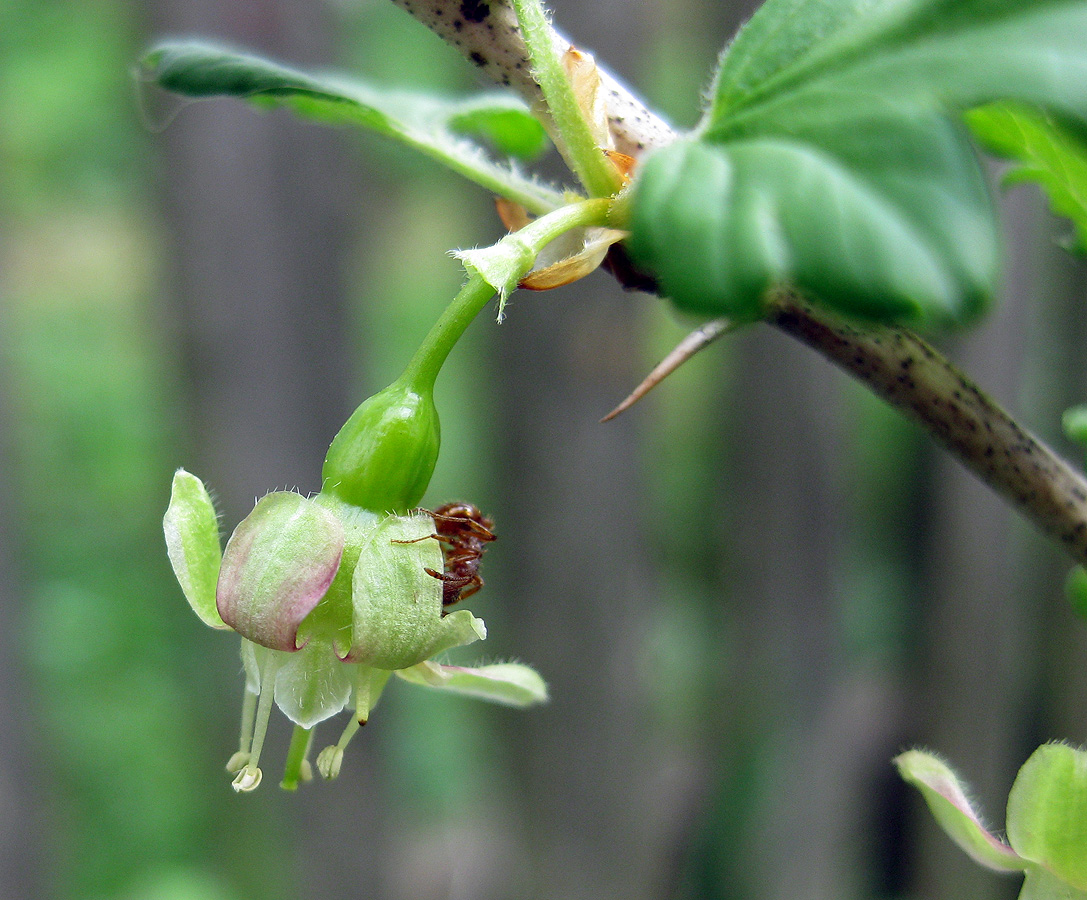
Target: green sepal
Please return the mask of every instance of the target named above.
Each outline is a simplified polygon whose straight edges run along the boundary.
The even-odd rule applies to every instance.
[[[204,623],[214,628],[225,629],[229,627],[222,619],[216,607],[216,587],[222,558],[216,513],[210,497],[201,480],[181,468],[174,475],[170,501],[163,523],[169,559],[176,577],[189,604]]]
[[[444,571],[443,555],[438,542],[430,537],[434,532],[434,519],[427,513],[419,512],[410,516],[390,516],[379,523],[363,544],[353,578],[352,602],[354,609],[349,647],[339,653],[348,661],[386,670],[395,670],[412,666],[443,650],[485,638],[484,624],[465,609],[442,618],[442,582],[424,570]]]
[[[536,671],[525,665],[516,663],[504,663],[473,667],[466,667],[442,665],[428,660],[397,672],[398,676],[409,682],[513,707],[523,707],[548,701],[547,684]]]
[[[1087,900],[1087,891],[1082,891],[1072,887],[1045,869],[1031,865],[1026,871],[1026,877],[1020,893],[1018,900]]]
[[[362,403],[339,431],[329,448],[322,471],[323,492],[330,493],[352,505],[377,512],[404,512],[418,504],[428,485],[436,463],[440,446],[440,423],[430,383],[420,386],[410,380],[398,380]]]
[[[217,587],[217,606],[222,619],[248,640],[272,649],[294,652],[299,625],[318,603],[328,589],[338,569],[344,549],[344,529],[339,519],[325,508],[295,493],[277,492],[265,496],[235,530],[226,547]]]
[[[919,789],[932,814],[944,831],[973,859],[988,868],[1003,872],[1023,871],[1029,863],[982,825],[979,815],[972,806],[958,777],[942,760],[932,754],[913,749],[900,755],[894,761],[902,777]]]
[[[1087,752],[1061,744],[1045,744],[1035,751],[1020,770],[1009,794],[1007,817],[1007,831],[1010,844],[1020,856],[1046,869],[1062,881],[1078,891],[1087,891]]]
[[[330,641],[312,637],[301,649],[288,655],[279,668],[275,681],[275,702],[282,712],[295,724],[307,729],[340,712],[350,701],[353,685],[353,670],[338,658]]]

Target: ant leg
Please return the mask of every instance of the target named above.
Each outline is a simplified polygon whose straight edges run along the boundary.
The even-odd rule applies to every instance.
[[[416,539],[406,540],[392,540],[389,542],[396,544],[411,544],[423,541],[429,539],[434,539],[442,543],[452,543],[451,539],[445,536],[437,534],[431,534]]]

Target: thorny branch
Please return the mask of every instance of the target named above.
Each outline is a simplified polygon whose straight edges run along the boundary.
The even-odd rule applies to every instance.
[[[836,363],[921,426],[962,461],[964,465],[1031,519],[1041,530],[1061,543],[1078,562],[1087,565],[1087,480],[1010,417],[944,357],[909,330],[851,322],[809,305],[794,294],[782,291],[774,299],[768,321]],[[530,72],[528,55],[508,0],[392,0],[452,44],[493,79],[514,89],[537,109],[541,96]],[[669,126],[646,108],[630,91],[605,73],[609,119],[618,150],[633,156],[670,142],[674,136]],[[563,51],[570,43],[556,31],[555,45]]]

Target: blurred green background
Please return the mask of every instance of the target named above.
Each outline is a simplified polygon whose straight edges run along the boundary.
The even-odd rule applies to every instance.
[[[468,498],[495,516],[500,540],[486,558],[487,587],[469,605],[490,624],[491,638],[464,658],[522,658],[552,683],[552,704],[529,713],[494,709],[395,684],[348,754],[341,780],[285,795],[274,786],[289,728],[277,720],[259,793],[235,797],[222,766],[233,750],[242,683],[235,639],[205,630],[186,607],[166,563],[160,522],[174,468],[185,465],[216,490],[226,530],[268,489],[316,490],[323,450],[356,403],[393,377],[460,282],[448,249],[492,242],[502,232],[486,196],[391,145],[222,102],[182,106],[136,85],[132,64],[153,35],[213,35],[303,65],[340,66],[391,84],[465,93],[479,86],[472,67],[386,0],[256,0],[228,5],[205,0],[9,0],[0,6],[0,595],[6,644],[0,681],[0,896],[139,900],[725,898],[729,900],[1014,897],[1017,883],[980,872],[933,830],[888,763],[897,750],[922,743],[955,761],[996,823],[1013,773],[1039,740],[1087,738],[1087,640],[1060,593],[1068,562],[901,420],[806,350],[760,327],[722,342],[693,361],[632,413],[604,427],[596,422],[688,328],[657,299],[621,294],[602,274],[556,293],[515,297],[502,327],[481,316],[439,381],[444,451],[427,503]],[[1030,190],[1007,197],[1008,285],[998,311],[977,331],[942,341],[985,388],[1068,455],[1058,413],[1087,397],[1085,270],[1055,247],[1061,232]],[[714,56],[754,4],[688,0],[555,0],[556,22],[619,71],[679,125],[691,125]]]

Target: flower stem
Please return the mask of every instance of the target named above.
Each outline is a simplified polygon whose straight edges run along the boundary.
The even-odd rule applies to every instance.
[[[540,251],[555,238],[577,227],[607,225],[612,203],[611,199],[595,199],[571,203],[536,219],[520,230],[507,236],[491,247],[466,254],[475,257],[486,257],[500,260],[501,278],[488,271],[486,279],[479,269],[473,272],[419,346],[399,380],[411,385],[419,392],[432,390],[437,375],[452,349],[470,324],[500,287],[504,291],[512,288],[531,267]]]
[[[432,389],[438,373],[452,349],[470,324],[496,292],[480,275],[471,276],[447,307],[421,343],[399,379],[410,384],[420,391]]]
[[[556,133],[553,137],[561,153],[590,195],[597,197],[609,197],[622,187],[621,177],[602,152],[578,103],[561,59],[557,53],[552,29],[539,0],[512,0],[531,62],[533,74],[541,89]]]

